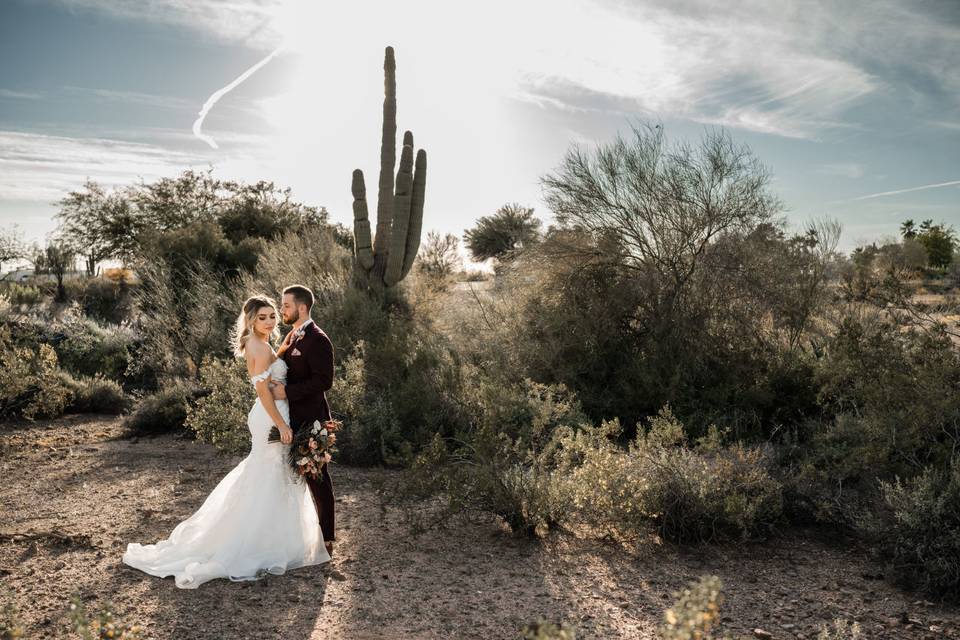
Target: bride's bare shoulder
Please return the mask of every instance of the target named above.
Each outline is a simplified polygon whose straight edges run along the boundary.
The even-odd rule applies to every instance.
[[[265,369],[271,364],[272,358],[272,352],[269,345],[259,341],[251,340],[247,344],[244,353],[248,371],[253,375],[260,372]]]

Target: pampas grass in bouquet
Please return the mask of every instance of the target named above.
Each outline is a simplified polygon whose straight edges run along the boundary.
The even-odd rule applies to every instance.
[[[320,478],[323,465],[331,460],[336,440],[336,433],[342,426],[342,422],[337,420],[328,420],[323,422],[317,420],[308,428],[302,428],[294,433],[288,454],[288,462],[295,473],[315,480]],[[268,436],[268,442],[281,442],[278,428],[273,426]]]

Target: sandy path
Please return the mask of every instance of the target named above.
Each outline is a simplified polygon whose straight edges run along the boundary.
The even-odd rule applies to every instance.
[[[541,618],[575,625],[581,638],[651,638],[675,590],[701,574],[718,573],[725,584],[724,629],[745,634],[758,625],[780,638],[813,638],[817,624],[838,617],[860,620],[866,638],[960,638],[960,610],[929,604],[886,584],[858,550],[793,539],[741,547],[729,546],[681,550],[649,543],[633,550],[563,534],[543,543],[514,539],[495,522],[467,523],[410,540],[395,510],[381,511],[376,485],[398,478],[397,472],[339,467],[332,470],[337,497],[338,544],[334,562],[251,583],[209,582],[197,590],[178,590],[171,579],[153,579],[120,563],[126,541],[155,542],[196,509],[213,486],[238,460],[217,456],[212,447],[170,437],[123,440],[118,420],[110,418],[70,417],[50,423],[0,426],[0,597],[11,592],[31,637],[67,638],[67,619],[63,613],[69,594],[77,589],[93,607],[109,597],[121,618],[138,620],[151,638],[229,639],[234,638],[346,639],[387,638],[512,638],[525,623]],[[900,623],[901,614],[916,622]]]

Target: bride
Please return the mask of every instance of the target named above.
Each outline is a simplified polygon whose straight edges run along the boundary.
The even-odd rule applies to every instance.
[[[234,345],[236,356],[244,355],[258,397],[248,415],[247,424],[253,441],[250,453],[220,481],[195,513],[175,527],[168,538],[155,544],[129,543],[122,559],[124,563],[159,578],[174,575],[177,588],[194,588],[214,578],[228,578],[233,581],[254,580],[268,573],[281,574],[289,569],[328,562],[330,557],[324,545],[315,504],[306,483],[292,471],[286,461],[288,446],[292,439],[287,400],[274,400],[269,386],[274,382],[285,383],[287,368],[281,357],[285,344],[274,354],[269,340],[277,335],[277,311],[274,302],[265,296],[254,296],[246,301],[238,318]],[[282,442],[267,442],[268,434],[275,424],[279,430]]]

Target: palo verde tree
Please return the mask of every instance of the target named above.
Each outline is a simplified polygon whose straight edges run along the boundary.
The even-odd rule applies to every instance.
[[[523,249],[532,245],[540,240],[541,221],[534,216],[534,210],[512,202],[501,207],[492,215],[480,217],[475,226],[464,233],[465,245],[474,260],[481,261],[492,258],[499,260],[508,259]]]

